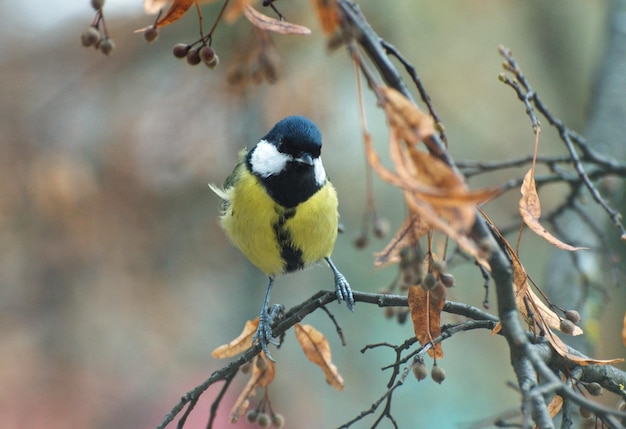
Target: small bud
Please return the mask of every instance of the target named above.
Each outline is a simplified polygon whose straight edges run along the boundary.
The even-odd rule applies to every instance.
[[[268,366],[266,359],[259,355],[256,360],[255,364],[258,370],[259,369],[260,371],[264,371]]]
[[[84,47],[88,47],[93,45],[97,43],[102,37],[101,32],[96,28],[90,25],[81,35],[81,42]]]
[[[271,416],[271,422],[273,426],[277,428],[281,428],[284,427],[285,423],[285,419],[283,415],[278,413],[276,413]]]
[[[560,320],[560,324],[559,328],[561,332],[567,335],[571,335],[576,327],[572,321],[565,319]]]
[[[246,418],[249,423],[255,423],[257,419],[259,414],[258,410],[251,410],[247,412],[246,417]]]
[[[446,273],[442,273],[440,276],[440,280],[443,284],[445,287],[450,288],[454,286],[455,282],[454,276],[452,274]]]
[[[147,42],[152,42],[156,40],[158,38],[159,32],[158,28],[156,26],[152,26],[147,28],[146,28],[143,33],[144,40]]]
[[[212,69],[216,68],[219,64],[219,57],[218,55],[214,55],[214,57],[209,61],[204,63],[208,66],[206,67],[208,67]]]
[[[591,382],[584,385],[584,386],[589,393],[593,396],[597,396],[602,395],[603,391],[602,387],[599,383],[595,382]]]
[[[114,49],[115,47],[114,43],[110,38],[106,37],[100,41],[99,48],[102,53],[108,56]]]
[[[201,61],[199,54],[197,49],[189,49],[189,50],[186,56],[187,63],[194,66],[199,64]]]
[[[251,368],[251,362],[249,361],[240,366],[240,371],[244,374],[250,373],[249,372]]]
[[[418,382],[426,378],[428,372],[425,363],[422,361],[417,361],[413,366],[412,370],[414,375]]]
[[[368,244],[368,238],[365,234],[361,234],[360,236],[355,239],[353,243],[356,248],[359,249],[364,249]]]
[[[377,238],[381,238],[381,239],[385,237],[389,234],[390,228],[390,223],[386,219],[376,218],[374,222],[373,229],[374,234]]]
[[[102,9],[104,5],[105,1],[106,0],[91,0],[91,4],[93,8],[97,11]]]
[[[432,289],[435,288],[436,284],[437,284],[437,280],[435,276],[432,272],[428,272],[424,278],[422,283],[422,287],[427,291]]]
[[[258,426],[262,428],[266,428],[270,426],[271,421],[270,417],[267,413],[263,412],[260,412],[257,417],[256,422]]]
[[[186,57],[190,49],[190,48],[187,44],[181,43],[177,43],[179,44],[174,45],[173,50],[172,48],[173,55],[177,58],[181,59]]]
[[[435,364],[432,369],[431,372],[431,377],[436,383],[441,384],[445,379],[445,375],[446,377],[445,371],[440,367]]]
[[[567,310],[565,313],[565,318],[575,324],[576,324],[580,321],[581,317],[578,311],[574,310]]]
[[[213,60],[215,56],[215,52],[213,48],[207,45],[205,45],[200,48],[198,52],[200,57],[203,62],[208,63]]]

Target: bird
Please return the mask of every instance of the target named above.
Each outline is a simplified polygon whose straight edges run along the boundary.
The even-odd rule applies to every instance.
[[[210,188],[222,199],[222,213],[219,220],[220,225],[230,240],[268,279],[265,297],[260,311],[258,327],[252,339],[253,343],[260,343],[262,350],[269,359],[274,361],[268,349],[268,344],[278,345],[278,341],[273,337],[271,325],[276,312],[274,306],[268,311],[272,286],[276,277],[303,269],[324,260],[333,273],[336,296],[339,303],[344,302],[352,312],[355,302],[353,293],[348,281],[330,259],[338,233],[339,218],[337,192],[328,179],[321,160],[322,135],[315,123],[302,116],[289,116],[277,122],[250,150],[243,149],[239,155],[239,161],[221,189],[209,183]]]

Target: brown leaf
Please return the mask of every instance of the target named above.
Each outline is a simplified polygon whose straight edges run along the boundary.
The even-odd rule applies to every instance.
[[[167,12],[156,22],[156,27],[163,27],[168,25],[176,21],[182,17],[193,4],[194,4],[195,0],[174,0],[171,5]]]
[[[250,378],[232,408],[230,414],[230,419],[231,423],[235,423],[240,417],[246,413],[250,403],[249,399],[255,396],[257,388],[261,388],[268,387],[274,379],[275,375],[275,366],[273,362],[268,359],[262,351],[252,362],[252,373]]]
[[[339,8],[336,0],[312,0],[313,6],[316,12],[324,33],[328,36],[334,34],[338,27],[340,22]]]
[[[402,250],[408,247],[413,247],[417,246],[419,239],[423,236],[430,230],[430,226],[417,215],[412,215],[406,218],[404,222],[384,249],[375,255],[374,265],[379,267],[397,263],[401,260],[400,254]]]
[[[226,23],[232,23],[237,19],[243,14],[246,7],[247,6],[257,2],[257,0],[232,0],[228,8],[224,14],[224,19]]]
[[[557,395],[555,395],[550,402],[547,407],[551,417],[555,417],[560,411],[562,407],[563,403],[563,400],[561,396]]]
[[[286,34],[307,35],[311,34],[311,30],[306,27],[273,18],[263,14],[255,9],[251,5],[246,5],[243,12],[248,20],[255,26],[263,30],[270,31],[282,34]]]
[[[243,330],[239,336],[228,343],[220,346],[212,351],[212,357],[221,359],[232,357],[246,350],[252,346],[252,337],[256,332],[258,325],[258,317],[251,321],[247,321]]]
[[[295,324],[295,329],[296,337],[308,359],[319,366],[325,374],[326,380],[333,387],[340,391],[344,389],[343,379],[339,373],[335,365],[332,363],[330,347],[327,340],[323,334],[310,325]]]
[[[416,144],[425,138],[432,136],[435,132],[434,121],[431,116],[423,112],[413,103],[402,94],[393,88],[387,87],[380,88],[386,102],[384,106],[390,125],[398,130],[401,138],[410,144]]]
[[[548,340],[552,346],[559,355],[580,366],[595,365],[604,365],[613,364],[621,362],[625,362],[623,358],[607,359],[595,359],[582,357],[569,353],[567,345],[558,337],[553,332],[549,331],[548,334]]]
[[[422,346],[426,345],[433,339],[441,335],[440,322],[440,316],[445,303],[445,297],[436,300],[431,293],[426,291],[421,286],[410,286],[408,292],[408,303],[414,327],[416,337]],[[440,342],[427,351],[431,357],[438,358],[443,358],[443,350]]]
[[[575,247],[565,243],[555,237],[542,226],[539,221],[541,213],[540,203],[536,188],[535,181],[532,167],[525,175],[521,188],[522,197],[519,202],[519,212],[526,225],[535,233],[556,247],[563,250],[573,251],[588,249],[584,247]]]

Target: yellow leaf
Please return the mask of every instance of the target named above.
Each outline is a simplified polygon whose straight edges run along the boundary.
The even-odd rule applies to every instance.
[[[323,334],[310,325],[295,324],[295,329],[296,337],[308,359],[319,366],[325,374],[326,380],[333,387],[340,391],[344,389],[343,379],[331,359],[331,351],[327,340]]]
[[[246,350],[252,346],[252,337],[255,333],[258,326],[258,317],[252,321],[247,321],[241,334],[236,338],[227,344],[221,345],[212,351],[212,357],[221,359],[232,357]]]
[[[563,250],[573,251],[588,249],[584,247],[575,247],[565,243],[555,237],[542,226],[539,221],[541,213],[540,203],[536,188],[535,181],[532,167],[526,174],[523,181],[521,189],[522,197],[519,202],[519,212],[526,225],[535,233],[556,247]]]
[[[435,298],[432,293],[425,291],[421,286],[410,286],[408,292],[408,303],[414,327],[415,336],[423,347],[432,340],[441,335],[440,320],[440,316],[445,303],[445,287],[444,290],[444,296],[440,298]],[[443,350],[440,342],[427,351],[431,357],[438,358],[443,358]]]
[[[312,31],[306,27],[288,22],[283,20],[278,20],[263,14],[255,9],[251,5],[246,5],[243,12],[248,20],[255,26],[263,30],[284,34],[309,35]]]

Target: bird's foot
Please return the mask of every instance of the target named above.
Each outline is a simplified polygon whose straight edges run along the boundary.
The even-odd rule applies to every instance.
[[[259,321],[256,333],[252,336],[252,344],[256,343],[257,341],[261,344],[262,350],[268,359],[274,362],[276,362],[269,352],[268,345],[269,344],[279,345],[280,343],[277,338],[273,337],[271,325],[282,315],[284,314],[284,307],[279,304],[275,304],[270,308],[269,312],[265,311],[262,312],[259,317]]]
[[[336,294],[338,302],[345,301],[347,306],[350,311],[353,311],[354,306],[355,302],[352,290],[346,278],[341,273],[337,271],[335,274],[335,282]]]

